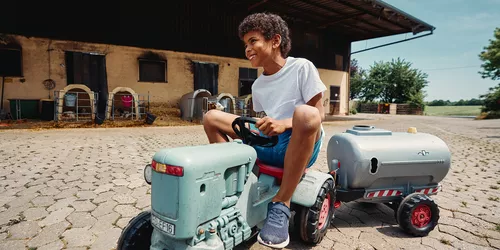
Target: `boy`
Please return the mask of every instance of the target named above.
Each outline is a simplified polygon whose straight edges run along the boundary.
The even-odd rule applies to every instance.
[[[289,236],[288,232],[290,213],[290,200],[306,168],[310,167],[315,161],[320,150],[324,136],[321,123],[324,118],[324,110],[322,104],[322,96],[326,88],[320,78],[317,70],[311,62],[305,59],[287,56],[291,46],[288,27],[285,21],[279,16],[272,14],[256,13],[245,18],[239,26],[239,37],[244,43],[246,56],[251,63],[253,67],[263,67],[263,74],[258,77],[252,87],[252,96],[254,111],[259,112],[265,111],[266,116],[255,124],[258,129],[268,136],[278,135],[279,139],[278,144],[272,148],[254,147],[260,160],[267,164],[284,168],[283,178],[279,191],[268,207],[267,219],[257,238],[260,243],[273,248],[282,248],[287,246],[289,242]],[[229,136],[234,139],[238,137],[232,129],[231,124],[237,116],[216,110],[211,110],[205,114],[203,122],[205,131],[210,143],[227,142]]]

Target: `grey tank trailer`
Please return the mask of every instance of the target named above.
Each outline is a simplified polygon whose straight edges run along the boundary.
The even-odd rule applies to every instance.
[[[429,196],[437,194],[441,189],[440,183],[445,177],[449,171],[451,163],[451,155],[448,147],[444,141],[436,136],[426,133],[418,133],[415,127],[410,127],[407,132],[394,132],[372,126],[359,125],[335,135],[330,138],[327,149],[328,166],[330,171],[336,173],[336,203],[354,201],[372,203],[382,203],[394,209],[396,221],[407,232],[416,236],[424,236],[434,229],[439,219],[439,208]]]

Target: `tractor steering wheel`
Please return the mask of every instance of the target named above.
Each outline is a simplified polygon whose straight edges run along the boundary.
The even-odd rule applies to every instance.
[[[242,139],[244,143],[251,146],[255,145],[265,147],[271,147],[275,146],[278,142],[278,136],[274,136],[270,137],[263,134],[254,126],[257,121],[256,119],[248,117],[238,117],[232,122],[232,127],[235,133]],[[246,123],[250,123],[247,128]],[[252,126],[252,129],[248,128]]]

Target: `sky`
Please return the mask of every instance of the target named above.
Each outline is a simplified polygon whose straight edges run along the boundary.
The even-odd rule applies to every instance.
[[[401,0],[383,0],[387,3],[435,27],[434,34],[421,38],[351,55],[353,59],[357,59],[361,67],[368,70],[375,61],[390,61],[399,57],[412,63],[413,68],[419,69],[428,74],[428,85],[424,90],[427,94],[425,101],[440,99],[454,101],[477,98],[499,83],[489,79],[483,79],[478,72],[483,69],[479,66],[483,63],[478,56],[485,46],[489,45],[489,39],[493,39],[493,34],[495,27],[500,27],[500,0]],[[352,52],[391,42],[413,37],[412,33],[397,35],[383,38],[366,40],[352,43]]]

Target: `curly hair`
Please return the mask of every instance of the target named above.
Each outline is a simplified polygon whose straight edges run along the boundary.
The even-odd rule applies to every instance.
[[[280,50],[283,57],[286,58],[288,54],[291,49],[291,42],[289,29],[287,24],[279,15],[268,13],[255,13],[246,17],[240,24],[238,29],[239,37],[242,40],[244,35],[251,31],[258,31],[262,33],[266,40],[270,40],[274,35],[279,34],[281,38]]]

